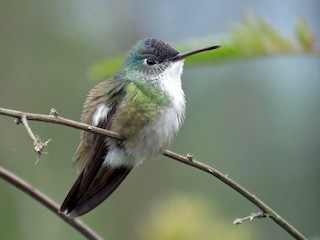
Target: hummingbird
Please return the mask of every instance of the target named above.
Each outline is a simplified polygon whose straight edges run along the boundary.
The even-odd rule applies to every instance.
[[[64,213],[73,218],[83,215],[95,208],[110,196],[132,170],[144,161],[160,154],[163,149],[167,148],[172,138],[177,132],[185,116],[185,97],[182,89],[181,78],[185,58],[198,53],[212,50],[221,47],[216,45],[181,53],[163,41],[153,38],[149,38],[140,41],[129,51],[120,70],[113,77],[101,82],[91,89],[85,101],[81,118],[81,122],[116,132],[122,137],[121,141],[96,133],[82,131],[79,146],[74,156],[74,163],[79,173],[78,177],[65,199],[60,209],[60,213]]]

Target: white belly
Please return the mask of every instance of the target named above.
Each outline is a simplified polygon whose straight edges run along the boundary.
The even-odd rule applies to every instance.
[[[184,119],[185,111],[185,100],[184,93],[181,86],[181,77],[183,65],[182,61],[172,64],[160,77],[160,87],[170,96],[171,105],[165,109],[160,117],[155,122],[148,132],[144,135],[134,147],[126,149],[125,150],[119,147],[115,147],[111,149],[105,159],[104,163],[113,166],[119,166],[124,165],[135,166],[143,162],[143,161],[161,153],[162,149],[167,148],[172,138],[177,132]]]

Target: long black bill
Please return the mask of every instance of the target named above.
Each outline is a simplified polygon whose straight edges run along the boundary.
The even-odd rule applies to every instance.
[[[175,62],[175,61],[179,61],[185,59],[185,58],[198,53],[209,51],[220,48],[222,46],[218,45],[213,45],[215,46],[211,46],[207,47],[194,50],[189,51],[182,53],[180,53],[173,58],[171,60]]]

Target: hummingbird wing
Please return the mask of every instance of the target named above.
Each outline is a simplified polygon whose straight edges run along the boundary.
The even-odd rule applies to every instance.
[[[75,155],[75,164],[82,170],[64,201],[59,212],[67,212],[71,217],[76,217],[84,214],[96,207],[106,199],[119,185],[128,174],[132,168],[127,166],[117,167],[108,166],[103,164],[105,157],[108,153],[110,145],[110,140],[103,135],[93,133],[83,132],[81,136],[81,142]],[[93,123],[94,115],[101,104],[106,104],[108,111],[106,115],[97,122],[97,126],[105,129],[109,129],[112,122],[112,118],[118,105],[120,98],[123,93],[126,83],[121,82],[113,79],[110,79],[99,84],[91,90],[85,103],[81,121],[89,124]]]

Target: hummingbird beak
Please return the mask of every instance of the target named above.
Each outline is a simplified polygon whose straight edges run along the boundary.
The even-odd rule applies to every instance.
[[[178,61],[185,59],[185,58],[198,53],[209,51],[220,48],[222,46],[218,45],[215,45],[207,47],[194,50],[189,51],[182,53],[180,53],[171,59],[171,61],[175,62]]]

